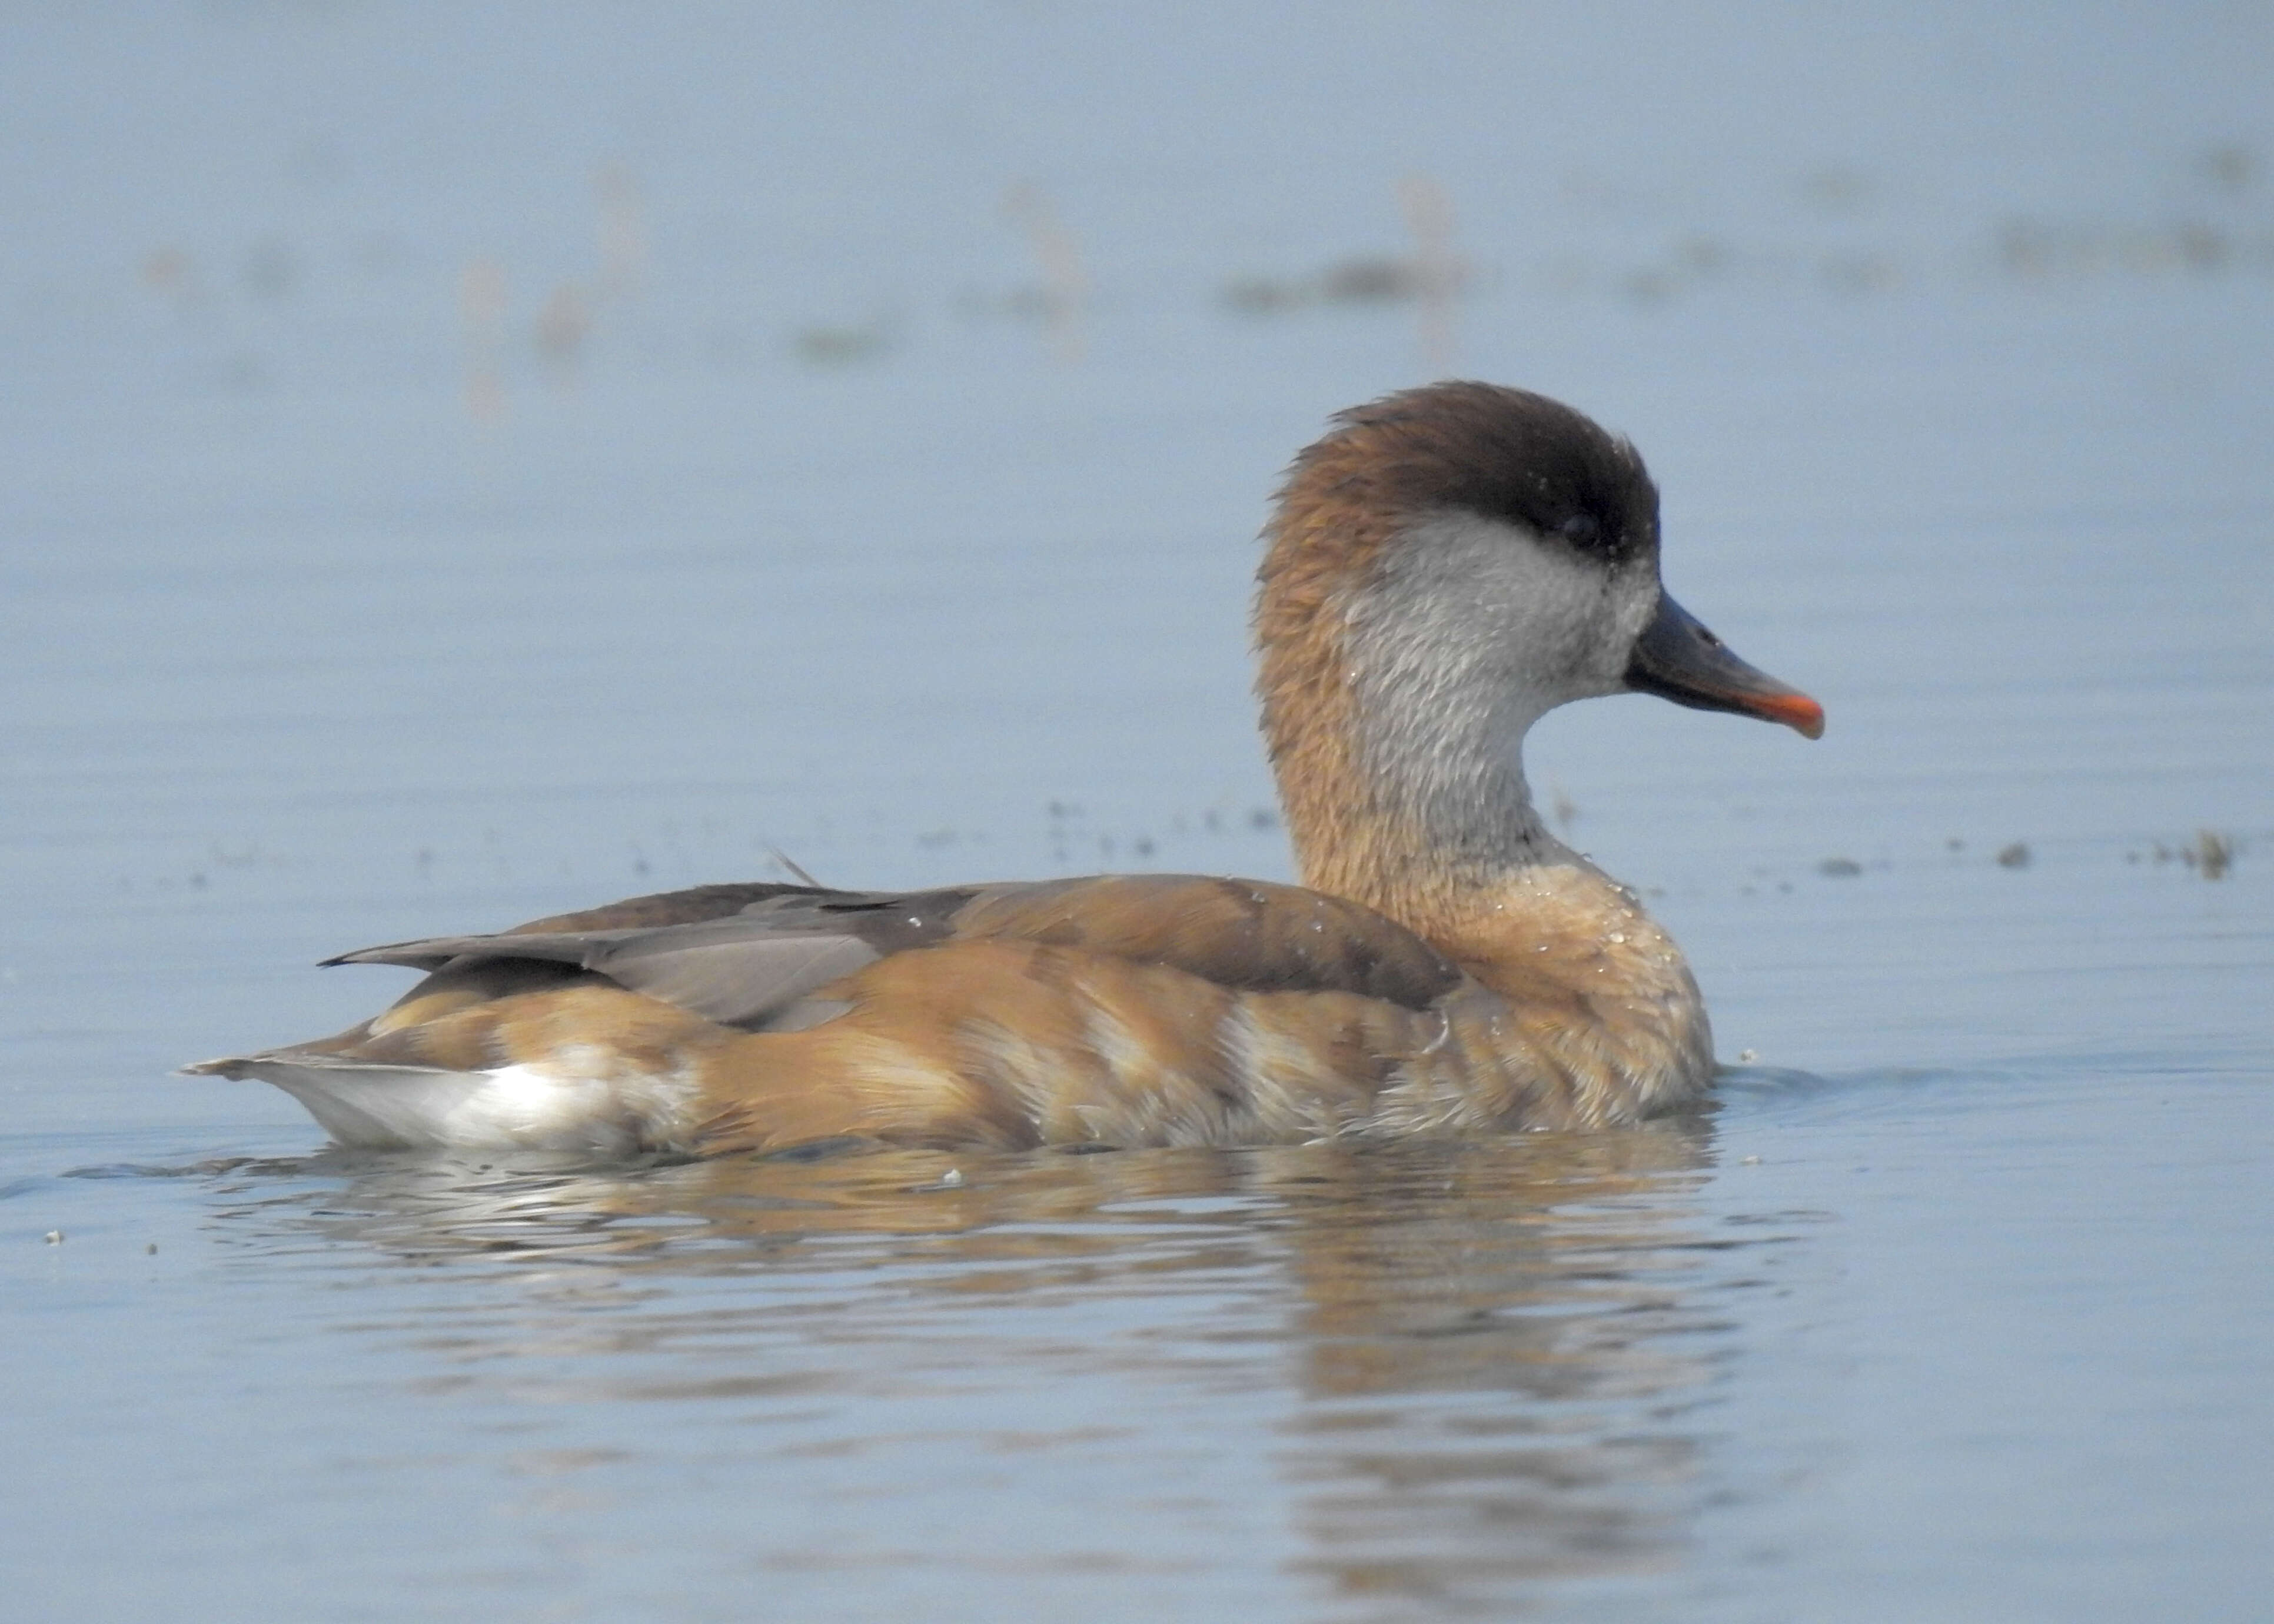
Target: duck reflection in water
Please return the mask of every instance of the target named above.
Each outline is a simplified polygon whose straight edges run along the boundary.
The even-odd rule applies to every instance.
[[[327,1236],[328,1267],[416,1266],[423,1301],[398,1329],[427,1352],[429,1389],[635,1408],[617,1426],[650,1432],[658,1404],[733,1406],[757,1493],[795,1492],[801,1458],[906,1447],[881,1431],[877,1405],[966,1438],[973,1459],[1024,1448],[1243,1450],[1269,1459],[1305,1548],[1293,1565],[1335,1596],[1504,1604],[1543,1581],[1663,1564],[1684,1540],[1696,1443],[1680,1417],[1707,1380],[1717,1296],[1766,1233],[1733,1242],[1708,1229],[1690,1202],[1711,1159],[1708,1124],[1694,1115],[1614,1132],[1385,1146],[1150,1150],[1096,1154],[893,1151],[721,1160],[606,1171],[514,1155],[484,1162],[347,1153],[238,1169],[228,1228],[239,1244],[305,1258],[309,1230]],[[1257,1422],[1239,1433],[1171,1439],[1192,1404],[1231,1389]],[[1071,1432],[1039,1422],[1094,1387],[1123,1396]],[[842,1554],[787,1546],[756,1553],[767,1565],[860,1564]],[[1096,1540],[1109,1550],[1130,1537],[1111,1504],[1096,1506]],[[958,1567],[957,1550],[915,1550],[894,1559]],[[280,1177],[303,1185],[280,1204]]]

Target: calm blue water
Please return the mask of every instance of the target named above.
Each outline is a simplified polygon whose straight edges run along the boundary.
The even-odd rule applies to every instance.
[[[1858,12],[1444,4],[1394,8],[613,10],[225,4],[0,21],[0,1285],[4,1612],[28,1618],[1980,1620],[2254,1619],[2272,1578],[2274,809],[2274,25],[2225,8]],[[393,972],[306,968],[329,952],[796,863],[841,883],[909,884],[1130,867],[1286,875],[1246,693],[1245,602],[1268,491],[1330,411],[1446,369],[1547,389],[1634,436],[1665,488],[1670,584],[1745,655],[1826,703],[1824,741],[1632,698],[1558,714],[1534,736],[1533,781],[1688,947],[1734,1069],[1713,1112],[1628,1135],[1385,1150],[863,1158],[629,1169],[341,1155],[272,1090],[166,1075],[181,1061],[333,1029],[394,995]]]

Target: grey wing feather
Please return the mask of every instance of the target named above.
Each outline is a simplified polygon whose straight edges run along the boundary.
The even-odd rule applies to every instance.
[[[337,955],[320,961],[320,968],[349,964],[384,964],[433,972],[458,962],[471,963],[503,959],[536,959],[588,967],[587,959],[596,947],[626,938],[657,934],[651,931],[622,929],[611,930],[522,934],[501,934],[435,937],[373,947]]]
[[[633,990],[658,997],[726,1025],[753,1027],[768,1025],[807,995],[890,953],[931,944],[952,934],[956,915],[974,894],[968,889],[905,895],[836,892],[787,893],[757,902],[726,918],[615,937],[596,947],[583,966]]]
[[[752,1028],[812,1019],[814,1011],[794,1007],[809,994],[887,954],[944,939],[952,931],[954,915],[974,893],[962,890],[915,894],[795,891],[765,898],[723,917],[659,927],[546,931],[431,938],[366,949],[326,959],[326,965],[379,963],[436,972],[504,960],[538,960],[579,968],[724,1025]]]
[[[729,921],[716,925],[677,928],[599,948],[585,966],[631,990],[660,999],[726,1026],[756,1026],[814,990],[876,961],[882,955],[874,945],[851,934],[734,932]]]

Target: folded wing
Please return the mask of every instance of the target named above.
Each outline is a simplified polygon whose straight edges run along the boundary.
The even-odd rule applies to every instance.
[[[546,979],[597,977],[727,1026],[756,1032],[804,1026],[832,1012],[814,997],[835,982],[890,955],[963,941],[1024,941],[1177,968],[1236,990],[1350,992],[1423,1010],[1460,980],[1460,970],[1416,936],[1364,906],[1296,887],[1198,876],[1134,875],[907,893],[858,892],[779,885],[719,886],[643,898],[493,935],[436,937],[362,950],[325,962],[394,964],[433,973],[403,1002],[408,1007],[457,988],[525,991]]]

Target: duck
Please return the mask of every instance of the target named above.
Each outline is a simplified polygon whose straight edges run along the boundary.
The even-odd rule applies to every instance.
[[[326,964],[390,965],[424,973],[394,1005],[334,1037],[192,1064],[188,1073],[267,1081],[294,1097],[340,1147],[377,1149],[571,1151],[600,1157],[757,1155],[836,1144],[975,1148],[1228,1147],[1620,1128],[1698,1100],[1716,1070],[1707,1013],[1688,961],[1635,895],[1552,833],[1529,793],[1521,756],[1527,730],[1557,705],[1632,692],[1822,734],[1821,705],[1744,662],[1663,589],[1658,491],[1634,446],[1565,403],[1515,387],[1457,380],[1404,390],[1344,411],[1291,464],[1267,524],[1253,617],[1262,732],[1296,864],[1297,883],[1141,872],[879,892],[778,881],[701,885],[538,920],[500,933],[439,936],[343,953]]]

